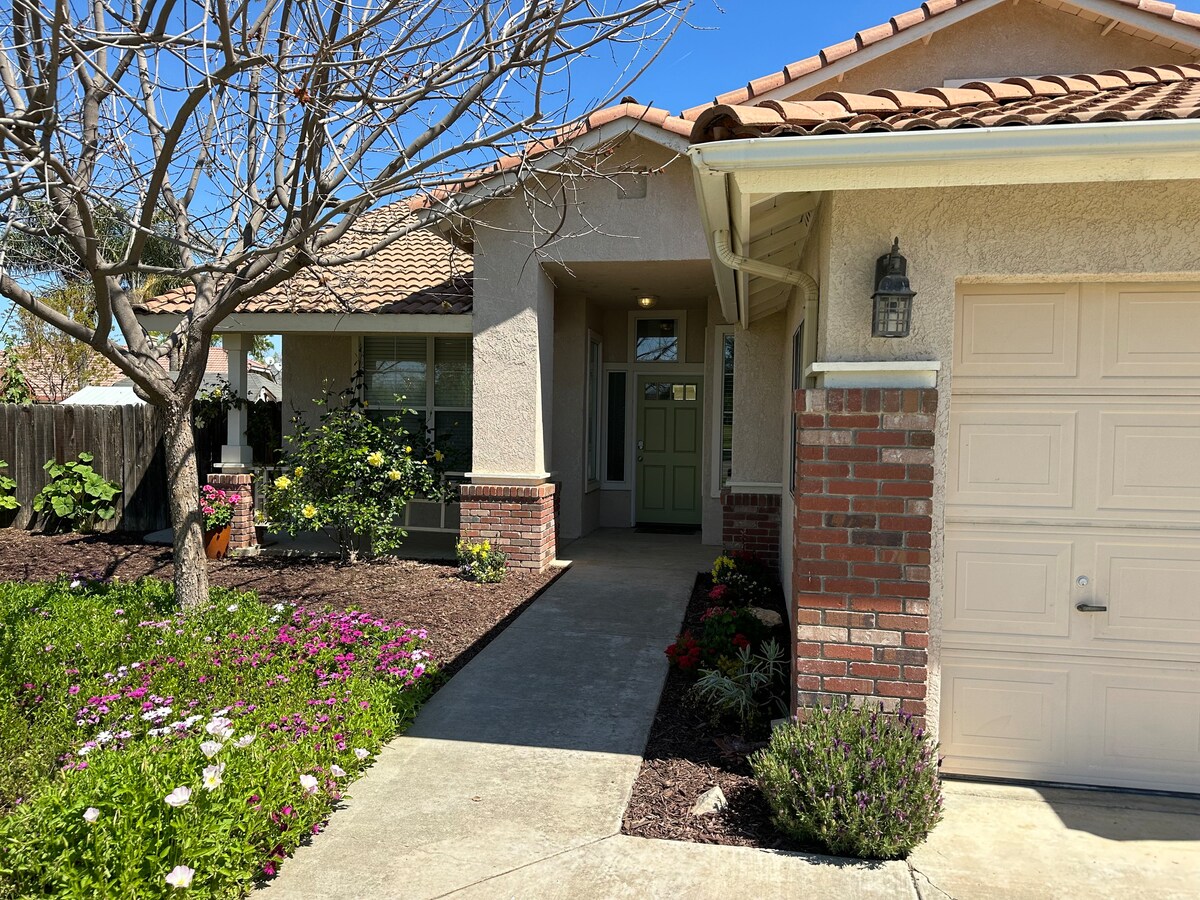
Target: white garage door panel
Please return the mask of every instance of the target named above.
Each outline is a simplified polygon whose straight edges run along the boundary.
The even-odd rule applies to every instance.
[[[1032,542],[1006,533],[984,531],[967,534],[956,531],[954,537],[946,536],[944,557],[945,580],[955,588],[946,595],[953,600],[944,608],[943,628],[956,632],[972,632],[992,638],[999,635],[1018,636],[1033,635],[1067,637],[1070,617],[1059,598],[1070,593],[1073,543],[1069,540]]]
[[[941,736],[948,772],[1200,792],[1200,338],[1200,285],[1083,285],[965,286],[960,290],[950,426],[943,583]]]
[[[1073,412],[1029,409],[996,409],[963,410],[951,420],[951,441],[955,450],[951,470],[947,502],[981,506],[1069,508],[1073,506],[1076,417]]]

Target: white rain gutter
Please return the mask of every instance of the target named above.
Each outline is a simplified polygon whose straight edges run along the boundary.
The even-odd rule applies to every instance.
[[[817,300],[818,294],[818,286],[815,280],[805,272],[760,261],[735,253],[732,248],[729,231],[723,229],[713,232],[713,244],[716,255],[720,262],[732,270],[799,287],[804,291],[804,299],[806,303]],[[739,319],[743,327],[749,327],[749,305],[747,297],[740,311]]]

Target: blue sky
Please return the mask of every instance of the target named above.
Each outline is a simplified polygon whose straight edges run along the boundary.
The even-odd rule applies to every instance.
[[[713,96],[740,86],[752,79],[782,68],[786,64],[812,55],[824,47],[851,38],[856,31],[888,21],[888,17],[920,5],[916,0],[848,0],[828,4],[822,0],[720,0],[698,0],[689,20],[691,27],[684,26],[630,93],[641,102],[669,109],[673,112],[711,100]]]

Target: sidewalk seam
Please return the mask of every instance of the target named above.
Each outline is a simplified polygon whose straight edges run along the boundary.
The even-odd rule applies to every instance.
[[[429,900],[443,900],[443,898],[451,897],[462,891],[540,864],[577,851],[604,842],[620,835],[619,831],[566,848],[507,870],[494,873],[478,880],[461,885],[447,892],[430,897]]]

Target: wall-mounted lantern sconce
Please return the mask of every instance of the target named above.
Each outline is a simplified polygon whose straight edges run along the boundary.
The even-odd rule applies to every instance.
[[[657,297],[650,295],[645,295],[637,298],[637,303],[640,308],[645,309],[651,309],[657,304]]]
[[[912,305],[915,293],[911,288],[907,274],[907,260],[899,252],[898,238],[896,238],[890,252],[877,260],[875,280],[876,290],[872,296],[873,306],[872,336],[892,338],[906,337],[910,334]]]

